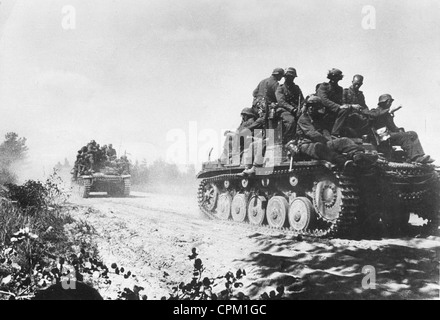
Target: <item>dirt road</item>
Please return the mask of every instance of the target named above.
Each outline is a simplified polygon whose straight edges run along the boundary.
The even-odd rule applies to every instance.
[[[387,239],[355,241],[340,239],[313,241],[299,241],[287,238],[277,232],[260,232],[256,229],[241,225],[224,224],[203,218],[198,210],[195,197],[177,196],[143,193],[132,193],[131,198],[113,198],[97,194],[88,199],[71,198],[75,205],[91,207],[86,215],[82,209],[73,214],[94,226],[97,232],[97,241],[100,253],[105,263],[109,265],[115,262],[134,273],[136,278],[115,282],[102,294],[106,298],[114,298],[119,288],[136,284],[143,286],[149,299],[158,299],[169,294],[171,287],[183,281],[191,281],[193,262],[189,260],[192,248],[196,248],[206,268],[205,276],[214,277],[242,268],[247,272],[241,291],[253,299],[258,299],[262,293],[271,291],[281,284],[285,287],[285,297],[295,299],[440,299],[439,273],[440,237]],[[224,289],[219,286],[213,291]]]

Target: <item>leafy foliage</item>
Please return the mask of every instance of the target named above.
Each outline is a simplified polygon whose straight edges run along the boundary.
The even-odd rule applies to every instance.
[[[68,197],[66,193],[64,193],[61,186],[62,182],[61,178],[58,176],[56,170],[44,183],[40,181],[29,180],[22,185],[6,184],[7,191],[6,193],[6,197],[15,202],[20,208],[25,210],[30,214],[34,214],[40,210],[45,209],[49,209],[54,206],[58,206],[67,201]]]
[[[245,300],[250,299],[241,292],[234,292],[244,285],[239,280],[243,278],[246,274],[245,270],[239,269],[236,273],[228,272],[225,275],[212,278],[204,276],[206,270],[201,259],[197,258],[198,254],[196,248],[192,248],[192,254],[188,256],[190,260],[194,260],[192,278],[190,282],[186,283],[182,282],[177,286],[172,288],[172,292],[170,295],[169,300],[227,300],[236,299]],[[212,292],[214,287],[218,287],[222,282],[224,285],[224,289],[216,293]],[[166,300],[167,298],[163,296],[162,300]]]

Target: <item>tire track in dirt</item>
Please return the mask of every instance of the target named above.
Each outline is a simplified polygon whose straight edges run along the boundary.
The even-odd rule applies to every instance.
[[[260,294],[281,285],[285,286],[287,297],[293,299],[315,298],[322,299],[431,299],[439,297],[439,267],[440,239],[435,237],[423,238],[364,240],[358,241],[338,239],[302,242],[287,238],[279,233],[263,234],[245,226],[219,223],[202,217],[197,207],[196,201],[190,197],[140,193],[134,193],[132,198],[111,198],[104,196],[95,196],[89,199],[73,199],[76,204],[94,207],[95,213],[79,217],[95,227],[98,232],[97,242],[105,263],[117,262],[138,275],[137,282],[146,288],[147,295],[155,300],[167,294],[172,286],[182,281],[190,281],[192,273],[192,263],[188,258],[192,248],[196,247],[207,270],[205,275],[214,277],[245,267],[248,275],[244,281],[243,291],[253,298],[258,298]],[[363,267],[368,265],[375,267],[377,274],[377,287],[374,291],[362,289]]]
[[[221,226],[210,220],[202,217],[197,207],[191,200],[187,198],[134,193],[134,198],[111,198],[104,196],[94,196],[89,199],[72,199],[75,204],[92,207],[96,211],[86,216],[79,217],[95,227],[99,235],[97,239],[100,252],[105,262],[109,264],[116,262],[134,272],[139,278],[148,279],[147,286],[154,289],[147,295],[158,299],[162,295],[166,295],[171,286],[184,281],[190,281],[192,274],[192,262],[187,258],[192,249],[196,247],[207,270],[207,276],[216,276],[240,268],[240,265],[231,270],[231,266],[235,265],[234,260],[248,254],[248,248],[252,246],[253,240],[248,236],[248,232],[241,226]]]

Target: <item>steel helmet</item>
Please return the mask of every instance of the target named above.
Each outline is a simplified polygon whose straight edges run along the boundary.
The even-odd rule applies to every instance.
[[[272,75],[279,75],[283,76],[284,74],[284,69],[282,68],[275,68],[272,73]]]
[[[241,115],[248,115],[254,117],[255,117],[255,115],[252,110],[251,108],[245,108],[241,111]]]
[[[291,67],[287,68],[285,72],[285,76],[291,75],[292,76],[297,77],[297,72],[295,68]]]
[[[306,103],[307,105],[311,105],[322,104],[322,101],[320,97],[316,95],[311,95],[306,98]]]
[[[361,75],[357,74],[353,77],[353,83],[358,83],[362,84],[364,79],[365,78]]]
[[[379,101],[378,104],[380,104],[388,101],[389,100],[394,101],[394,100],[390,94],[384,94],[379,97]]]
[[[343,74],[341,70],[334,68],[332,69],[328,72],[327,78],[328,77],[330,79],[338,78],[341,79],[343,78]]]

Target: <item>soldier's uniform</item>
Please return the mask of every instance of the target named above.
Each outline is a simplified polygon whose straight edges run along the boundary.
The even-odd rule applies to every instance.
[[[340,167],[344,166],[347,160],[352,159],[356,161],[359,160],[368,160],[363,157],[365,151],[363,147],[358,145],[348,138],[333,138],[330,133],[333,125],[323,113],[321,119],[314,117],[313,118],[307,109],[300,117],[298,121],[297,132],[298,141],[297,145],[300,152],[315,159],[328,161],[334,163]],[[308,104],[312,105],[312,104],[319,108],[322,101],[319,97],[313,96],[308,99]],[[343,155],[347,153],[347,157]]]
[[[106,152],[107,158],[110,160],[108,161],[113,161],[117,158],[117,154],[116,150],[111,146],[113,145],[109,145]]]
[[[87,146],[87,153],[85,158],[86,158],[89,164],[89,168],[92,170],[95,170],[96,159],[96,155],[97,151],[96,142],[92,141]]]
[[[352,85],[350,87],[343,90],[342,103],[348,105],[358,105],[362,108],[356,112],[351,112],[348,117],[344,125],[347,129],[347,136],[355,138],[359,138],[366,134],[370,133],[370,126],[369,122],[370,116],[370,111],[365,101],[365,97],[362,91],[354,89]]]
[[[328,112],[326,117],[328,121],[332,124],[331,134],[336,136],[340,136],[340,131],[348,117],[350,113],[350,109],[341,109],[342,104],[343,90],[339,85],[330,83],[323,83],[318,85],[316,93],[322,99],[322,103],[326,108]]]
[[[275,93],[276,93],[276,89],[278,88],[279,84],[278,80],[276,79],[274,75],[271,75],[270,77],[261,81],[253,92],[254,101],[253,104],[254,106],[260,100],[264,99],[267,103],[276,103],[277,101]]]
[[[316,87],[316,92],[317,96],[321,99],[322,103],[326,108],[326,117],[328,121],[332,124],[331,134],[336,136],[340,136],[340,131],[348,117],[350,110],[342,108],[343,102],[343,89],[339,86],[337,82],[343,78],[342,71],[337,69],[333,69],[329,71],[327,78],[331,80],[327,83],[318,84]]]
[[[244,108],[241,113],[242,118],[243,117],[242,121],[236,131],[228,134],[225,140],[224,144],[223,151],[219,159],[221,163],[225,164],[233,153],[239,152],[239,150],[233,150],[239,148],[243,150],[248,148],[252,138],[252,132],[250,128],[254,127],[255,121],[255,116],[251,108]],[[241,141],[241,137],[243,137],[245,141]]]
[[[294,139],[296,130],[296,122],[299,116],[300,112],[301,104],[304,99],[301,89],[292,81],[285,80],[284,84],[278,86],[276,91],[277,107],[277,113],[282,120],[284,129],[283,136],[283,142],[286,143]],[[290,67],[286,72],[286,77],[290,71],[296,78],[296,70]]]
[[[388,99],[393,100],[391,95],[386,94],[379,97],[379,107],[374,109],[370,110],[369,115],[372,121],[372,126],[374,130],[377,130],[385,127],[388,129],[390,136],[389,140],[391,145],[401,146],[406,153],[409,160],[418,162],[429,163],[435,161],[428,156],[424,157],[425,153],[423,149],[420,141],[416,132],[412,131],[405,132],[402,128],[398,128],[395,124],[393,115],[389,114],[389,109],[381,108],[380,104],[387,101]]]
[[[279,85],[279,80],[284,74],[284,70],[281,68],[277,68],[273,70],[271,77],[265,79],[260,82],[253,92],[253,98],[252,109],[254,114],[258,116],[255,125],[255,127],[261,128],[265,126],[265,122],[268,115],[268,108],[271,104],[275,104],[277,101],[276,95],[276,91]]]

